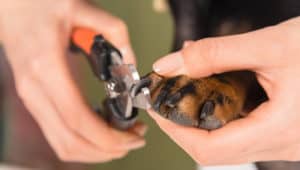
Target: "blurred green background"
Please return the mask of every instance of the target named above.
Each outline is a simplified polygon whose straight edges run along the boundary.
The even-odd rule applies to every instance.
[[[138,62],[138,69],[142,75],[143,75],[152,70],[152,63],[158,58],[166,54],[172,49],[173,25],[171,16],[169,12],[158,13],[153,10],[152,0],[125,0],[121,1],[105,0],[94,0],[94,3],[109,11],[115,15],[121,18],[126,22],[128,26],[132,44],[136,54]],[[96,165],[90,170],[115,170],[119,169],[126,170],[153,170],[157,169],[174,170],[185,169],[183,170],[195,169],[195,163],[173,142],[161,131],[150,117],[144,112],[140,112],[140,118],[149,126],[149,130],[146,136],[147,143],[146,147],[140,150],[131,152],[126,158],[108,163]],[[100,100],[103,96],[103,91],[99,91],[99,83],[92,75],[85,60],[82,58],[83,67],[86,67],[82,73],[86,83],[82,85],[87,97],[92,105],[100,102]]]

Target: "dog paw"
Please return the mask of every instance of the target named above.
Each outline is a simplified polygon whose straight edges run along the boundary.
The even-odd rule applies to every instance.
[[[244,90],[228,77],[222,75],[218,76],[213,76],[206,78],[196,79],[192,79],[186,76],[181,76],[166,78],[168,77],[163,77],[155,73],[151,73],[143,78],[147,79],[151,82],[149,86],[151,93],[152,106],[155,111],[166,118],[181,125],[197,127],[203,129],[211,130],[219,128],[226,124],[228,122],[241,116],[245,98],[245,94]]]

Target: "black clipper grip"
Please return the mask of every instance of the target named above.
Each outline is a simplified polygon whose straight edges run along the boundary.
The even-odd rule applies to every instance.
[[[133,110],[131,116],[127,118],[122,115],[125,115],[121,113],[122,111],[117,109],[119,108],[116,103],[115,99],[113,99],[107,98],[104,102],[104,104],[105,112],[108,113],[107,118],[108,122],[112,125],[110,126],[117,128],[118,130],[122,130],[125,131],[133,127],[136,122],[138,113],[138,109],[137,108],[133,108]]]

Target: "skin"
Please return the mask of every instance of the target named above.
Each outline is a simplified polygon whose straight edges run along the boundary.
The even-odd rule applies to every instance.
[[[171,76],[183,74],[196,78],[208,76],[217,73],[235,70],[251,70],[255,72],[260,83],[267,93],[269,100],[260,105],[245,118],[234,121],[219,129],[210,132],[198,129],[185,127],[175,124],[168,120],[149,110],[150,114],[161,128],[165,132],[197,162],[202,165],[213,165],[236,164],[260,161],[280,160],[295,161],[300,161],[300,127],[299,123],[300,119],[300,104],[299,100],[300,94],[300,90],[299,86],[300,80],[300,45],[299,47],[300,37],[299,31],[300,25],[300,18],[294,18],[283,23],[252,32],[237,35],[214,38],[209,38],[193,42],[187,43],[184,48],[179,51],[161,58],[154,64],[153,69],[158,73],[167,76]]]
[[[121,132],[110,127],[107,123],[94,113],[86,103],[74,81],[67,65],[66,57],[71,33],[75,27],[86,27],[99,32],[121,50],[127,63],[135,63],[134,55],[131,48],[126,26],[123,21],[109,14],[103,10],[92,6],[85,1],[75,0],[58,0],[54,2],[53,0],[28,0],[24,1],[14,0],[0,0],[0,39],[5,49],[9,63],[13,72],[17,92],[25,105],[42,130],[44,135],[60,159],[65,161],[88,162],[103,162],[123,157],[131,150],[139,148],[145,145],[143,137],[146,130],[146,126],[140,123],[127,132]]]

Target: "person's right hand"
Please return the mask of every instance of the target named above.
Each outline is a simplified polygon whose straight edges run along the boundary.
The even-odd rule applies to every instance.
[[[0,0],[0,38],[4,46],[14,76],[17,92],[25,105],[41,128],[46,138],[61,160],[69,161],[92,162],[102,162],[122,157],[127,154],[129,150],[140,148],[146,144],[142,136],[145,132],[146,128],[143,124],[137,124],[131,131],[125,132],[121,132],[110,127],[89,108],[85,102],[74,82],[67,66],[66,55],[71,32],[74,27],[86,27],[94,30],[102,34],[118,48],[121,50],[127,63],[135,63],[134,55],[130,46],[126,26],[123,21],[109,14],[104,11],[91,6],[84,1],[74,0],[28,0],[24,1],[14,0]]]

